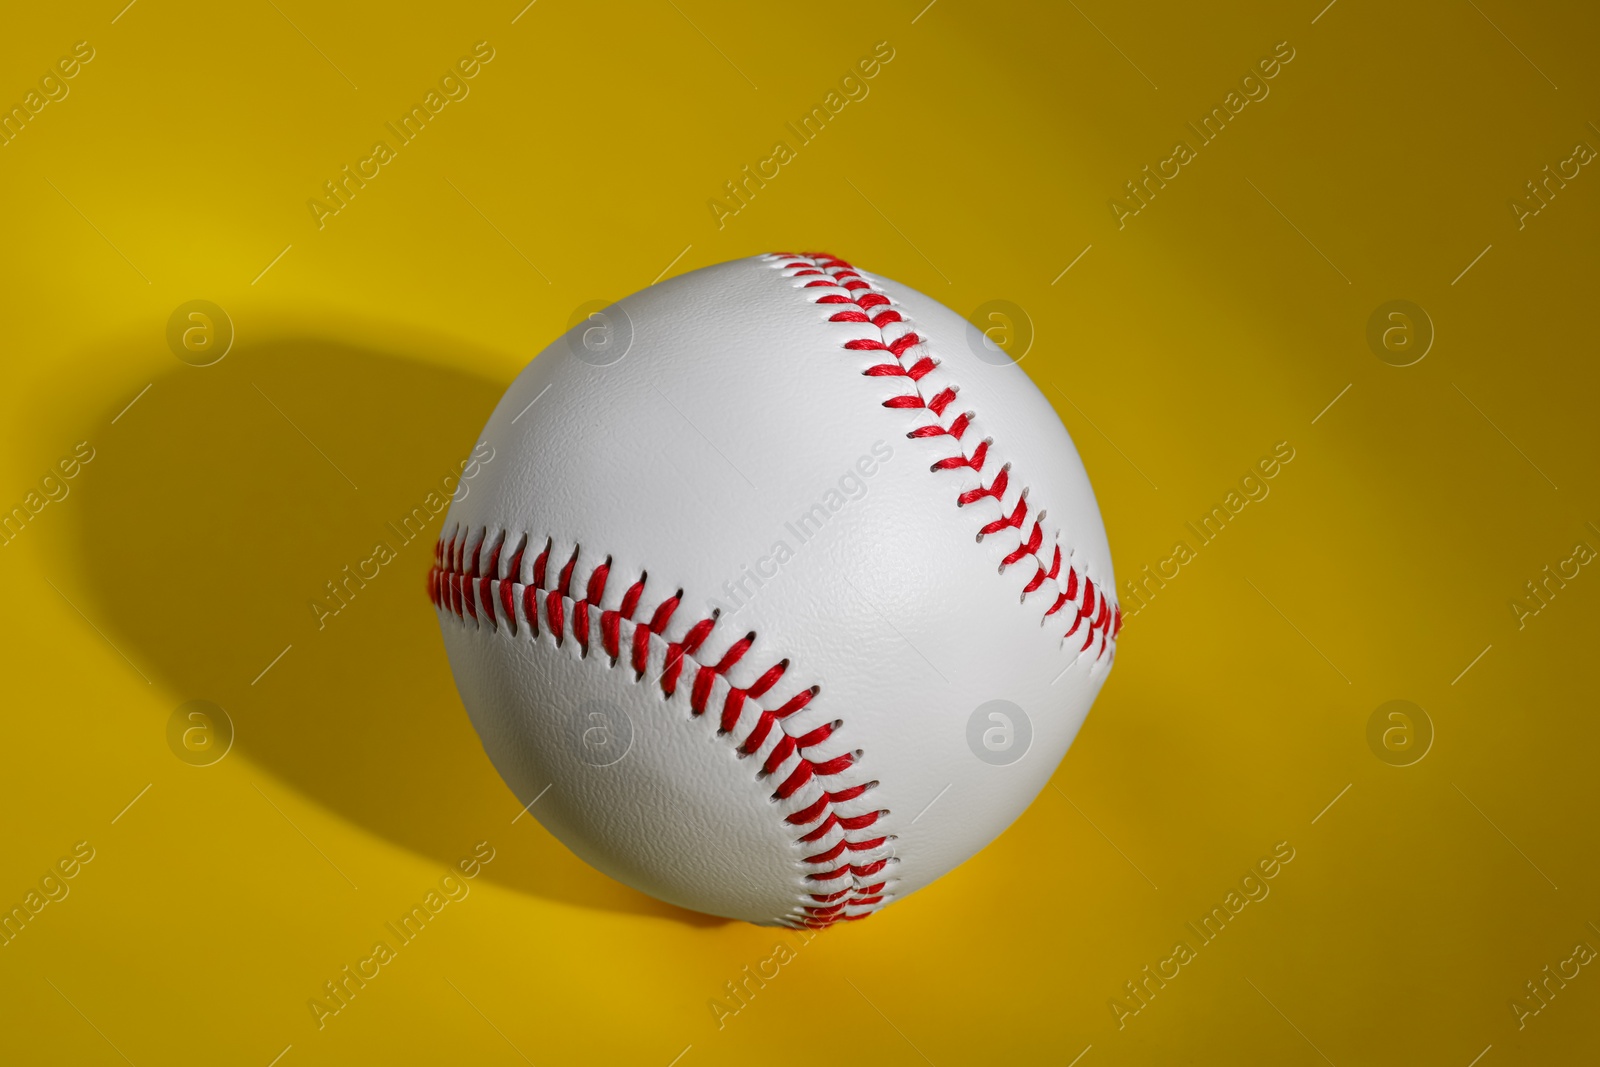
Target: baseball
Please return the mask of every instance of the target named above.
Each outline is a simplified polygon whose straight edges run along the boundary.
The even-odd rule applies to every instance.
[[[769,925],[820,927],[865,917],[929,884],[986,846],[1024,810],[1056,770],[1111,667],[1120,620],[1108,543],[1088,478],[1066,430],[1037,387],[960,316],[925,295],[825,254],[771,254],[720,264],[654,285],[583,319],[520,372],[481,435],[491,448],[467,495],[453,501],[428,581],[455,679],[487,754],[530,813],[588,864],[646,893],[688,909]]]

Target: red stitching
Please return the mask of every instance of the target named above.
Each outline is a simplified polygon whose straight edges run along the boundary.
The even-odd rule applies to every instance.
[[[959,394],[956,386],[948,386],[927,397],[921,382],[940,362],[885,293],[877,289],[847,262],[826,253],[781,254],[768,257],[768,261],[796,278],[808,277],[801,289],[826,288],[841,290],[815,296],[813,304],[847,306],[829,317],[830,322],[868,323],[879,331],[880,337],[849,340],[841,346],[848,351],[884,352],[893,359],[867,367],[863,374],[875,378],[900,378],[908,381],[910,391],[884,399],[882,406],[893,409],[925,409],[940,420]],[[1024,486],[1010,515],[991,520],[978,530],[978,541],[1011,529],[1018,531],[1018,545],[1000,561],[1000,572],[1027,559],[1037,567],[1022,591],[1023,600],[1049,582],[1058,582],[1063,561],[1059,543],[1052,543],[1048,566],[1039,553],[1044,545],[1043,510],[1029,517],[1028,489]],[[1123,620],[1118,605],[1084,575],[1082,581],[1082,601],[1062,639],[1073,636],[1085,619],[1089,622],[1080,654],[1100,637],[1096,660],[1112,650]],[[917,439],[951,436],[956,453],[931,464],[933,473],[968,468],[982,476],[993,438],[984,438],[968,455],[962,442],[976,413],[963,410],[947,423],[940,421],[911,430],[906,437]],[[1011,463],[1004,463],[985,485],[959,493],[955,504],[963,508],[990,498],[1001,505],[1011,482]],[[1068,564],[1064,589],[1042,616],[1046,621],[1070,602],[1077,603],[1080,582],[1077,570]]]
[[[734,687],[725,676],[754,646],[754,631],[735,641],[715,664],[696,658],[719,616],[697,619],[677,642],[664,636],[685,595],[681,589],[657,603],[647,623],[636,617],[649,575],[641,572],[614,609],[602,607],[612,563],[610,556],[577,585],[585,596],[573,598],[573,574],[580,550],[575,546],[553,586],[547,580],[553,538],[547,538],[524,579],[522,563],[529,541],[523,534],[502,570],[507,532],[498,532],[491,548],[486,527],[469,550],[471,529],[454,529],[438,542],[428,578],[429,598],[439,610],[513,636],[541,637],[540,612],[557,648],[569,631],[586,658],[594,641],[594,613],[598,612],[599,643],[615,668],[626,654],[636,683],[645,678],[652,636],[666,645],[659,684],[665,700],[674,697],[685,670],[690,671],[688,702],[692,716],[705,715],[718,678],[729,685],[718,715],[718,733],[732,737],[752,713],[755,720],[736,751],[747,758],[766,752],[756,779],[772,778],[793,764],[772,792],[773,801],[790,800],[815,782],[818,795],[783,820],[798,831],[804,864],[828,868],[805,873],[804,880],[821,890],[778,921],[813,928],[866,918],[891,898],[891,877],[879,877],[893,858],[854,863],[851,853],[870,852],[893,840],[893,834],[869,836],[887,809],[842,816],[840,808],[879,784],[875,781],[845,785],[836,781],[860,759],[859,751],[819,761],[806,753],[829,740],[842,724],[839,719],[798,734],[784,724],[819,693],[817,685],[799,690],[775,708],[759,703],[788,672],[788,658],[772,665],[747,688]],[[931,472],[969,469],[981,477],[978,488],[959,493],[955,504],[962,509],[990,498],[1002,506],[1010,484],[1011,463],[1002,464],[985,486],[981,480],[994,440],[984,437],[968,454],[964,439],[976,416],[969,409],[942,420],[958,397],[958,386],[947,386],[927,395],[921,382],[940,364],[891,299],[846,262],[824,253],[767,257],[790,276],[808,278],[802,289],[830,289],[811,302],[840,307],[827,321],[871,324],[880,336],[844,342],[846,351],[887,353],[863,372],[867,377],[904,380],[909,390],[882,401],[884,408],[929,411],[936,421],[909,430],[911,440],[951,436],[955,453],[932,462]],[[1121,609],[1085,575],[1064,562],[1060,545],[1052,541],[1048,567],[1039,553],[1044,546],[1043,510],[1031,517],[1025,486],[1011,512],[979,527],[977,540],[1015,529],[1018,544],[1000,560],[1000,572],[1030,558],[1037,569],[1022,591],[1023,600],[1049,582],[1059,588],[1042,622],[1073,604],[1066,640],[1088,621],[1080,654],[1100,638],[1097,660],[1111,650],[1122,625]]]
[[[428,577],[429,597],[438,609],[462,621],[511,635],[541,636],[540,616],[558,648],[569,632],[586,657],[591,652],[593,617],[598,614],[601,645],[615,668],[627,646],[636,683],[644,680],[652,636],[665,643],[664,669],[659,682],[664,698],[672,699],[686,670],[690,675],[688,702],[692,716],[705,715],[716,680],[728,683],[728,693],[717,713],[719,733],[732,736],[754,714],[754,724],[737,748],[742,756],[764,755],[755,778],[767,779],[789,770],[773,788],[773,801],[791,800],[811,782],[817,782],[818,797],[783,820],[798,830],[804,865],[828,868],[805,873],[805,883],[846,883],[846,887],[822,896],[802,895],[829,904],[827,908],[797,904],[793,914],[777,918],[794,926],[818,928],[871,915],[893,894],[884,892],[890,878],[873,881],[891,860],[854,863],[852,853],[870,852],[893,838],[873,829],[887,809],[846,816],[838,808],[879,784],[875,781],[846,785],[839,780],[860,759],[859,751],[821,760],[807,754],[831,738],[843,723],[839,719],[802,733],[785,728],[785,720],[806,706],[820,692],[817,686],[801,689],[776,707],[764,708],[759,702],[780,682],[791,665],[787,657],[770,666],[748,687],[733,686],[725,676],[751,651],[757,636],[752,630],[735,642],[713,663],[696,656],[718,622],[717,614],[695,621],[676,642],[665,635],[684,597],[681,589],[657,603],[647,622],[637,617],[648,577],[642,572],[613,610],[602,606],[613,562],[609,556],[582,581],[574,581],[579,548],[562,564],[554,586],[545,583],[553,539],[547,539],[524,584],[521,563],[529,540],[524,534],[503,569],[501,563],[507,532],[478,532],[454,529],[439,541]]]

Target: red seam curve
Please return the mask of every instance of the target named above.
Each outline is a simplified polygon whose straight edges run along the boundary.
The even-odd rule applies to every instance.
[[[807,752],[827,741],[842,724],[838,719],[799,733],[784,722],[818,695],[817,685],[802,689],[771,709],[760,703],[791,665],[787,657],[768,668],[749,687],[734,687],[725,675],[751,650],[757,634],[747,632],[714,662],[696,655],[718,621],[717,615],[697,620],[677,642],[664,636],[684,597],[681,589],[658,603],[652,611],[639,610],[648,575],[642,573],[623,597],[618,611],[601,606],[613,562],[608,556],[584,581],[574,581],[578,549],[562,564],[553,585],[546,582],[552,539],[548,539],[524,585],[520,566],[528,540],[524,534],[502,573],[501,561],[510,533],[454,528],[435,547],[435,564],[428,573],[428,593],[436,608],[466,624],[536,640],[541,635],[540,618],[557,648],[570,633],[586,659],[600,646],[614,669],[627,649],[635,683],[644,681],[651,636],[667,644],[659,687],[670,700],[687,678],[691,715],[717,714],[719,733],[730,736],[753,717],[753,724],[738,749],[742,756],[756,756],[766,749],[755,778],[774,782],[773,801],[790,799],[815,780],[819,796],[783,820],[797,831],[806,885],[829,892],[801,894],[826,908],[806,904],[778,921],[812,929],[869,916],[887,901],[886,859],[857,863],[852,855],[882,847],[892,837],[872,830],[887,808],[847,817],[837,808],[878,784],[836,782],[857,762],[860,752],[813,759]],[[720,707],[709,706],[713,688],[719,677],[730,687]]]
[[[889,296],[862,276],[851,264],[827,253],[775,254],[767,260],[792,273],[787,276],[811,278],[799,288],[843,290],[819,294],[811,303],[840,307],[828,321],[869,324],[878,330],[879,337],[850,340],[841,345],[847,351],[884,352],[883,361],[862,372],[872,378],[902,378],[910,390],[881,402],[890,409],[925,409],[935,417],[935,423],[909,431],[907,438],[953,437],[956,454],[932,463],[932,473],[969,468],[981,477],[979,487],[959,493],[955,503],[962,508],[990,497],[1001,506],[1011,479],[1011,463],[1002,464],[983,485],[982,478],[993,439],[983,438],[968,454],[965,438],[976,413],[956,410],[946,423],[945,414],[958,397],[958,387],[948,385],[929,396],[921,381],[939,362]],[[1022,600],[1049,581],[1065,584],[1043,615],[1045,621],[1072,602],[1076,607],[1062,640],[1074,636],[1087,619],[1080,655],[1099,638],[1096,661],[1112,650],[1123,619],[1115,600],[1069,564],[1065,578],[1060,577],[1063,561],[1059,542],[1050,545],[1048,565],[1040,553],[1044,539],[1042,510],[1029,521],[1028,489],[1024,486],[1010,515],[992,520],[978,530],[978,540],[1015,529],[1019,544],[1000,560],[1000,572],[1027,559],[1037,568],[1023,589]]]

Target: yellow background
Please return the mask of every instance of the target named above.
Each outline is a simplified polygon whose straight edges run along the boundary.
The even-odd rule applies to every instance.
[[[113,0],[10,12],[0,48],[0,101],[18,101],[80,39],[96,54],[0,155],[4,203],[0,502],[10,509],[82,440],[96,456],[0,555],[6,598],[0,902],[11,908],[80,840],[96,854],[0,955],[0,1061],[8,1063],[639,1063],[1051,1063],[1496,1064],[1585,1062],[1596,1057],[1600,978],[1588,966],[1520,1029],[1509,1000],[1600,932],[1594,653],[1600,578],[1587,566],[1520,629],[1509,602],[1583,540],[1600,549],[1593,309],[1600,177],[1587,166],[1520,230],[1507,202],[1581,140],[1599,146],[1594,17],[1575,5],[1474,2],[1194,5],[883,3],[831,7],[678,0],[623,5],[203,3]],[[775,932],[686,914],[627,890],[582,865],[520,810],[486,760],[459,704],[423,587],[429,548],[413,544],[321,632],[305,605],[462,459],[505,384],[588,300],[615,299],[670,273],[771,249],[827,249],[969,312],[995,298],[1024,308],[1038,336],[1023,365],[1059,409],[1093,477],[1122,579],[1153,565],[1280,440],[1296,459],[1125,628],[1117,668],[1050,789],[978,859],[871,921],[825,932],[719,1031],[708,1002],[772,951]],[[306,1003],[483,839],[496,853],[473,887],[320,1031]],[[479,40],[496,50],[470,88],[319,231],[306,205]],[[1296,850],[1271,887],[1120,1030],[1109,1004],[1281,840]],[[895,59],[721,230],[706,203],[883,40]],[[1283,41],[1296,57],[1122,230],[1107,205]],[[237,726],[235,748],[213,767],[186,766],[167,745],[168,716],[194,698],[221,704]],[[164,341],[169,314],[197,297],[225,308],[238,339],[217,365],[186,366]],[[1421,363],[1391,367],[1367,347],[1367,317],[1392,298],[1425,307],[1437,337]],[[1368,717],[1393,698],[1422,706],[1437,735],[1420,763],[1391,767],[1367,746]]]

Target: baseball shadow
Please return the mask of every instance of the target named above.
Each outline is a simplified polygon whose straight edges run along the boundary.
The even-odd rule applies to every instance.
[[[320,336],[289,336],[236,346],[219,363],[201,369],[176,362],[121,413],[108,409],[87,432],[95,454],[73,486],[75,529],[47,564],[87,615],[140,671],[182,701],[205,698],[224,707],[234,723],[237,753],[345,819],[449,868],[486,838],[499,853],[483,876],[524,892],[582,907],[662,917],[697,926],[723,922],[655,901],[592,870],[528,816],[511,823],[521,807],[488,760],[459,701],[424,583],[443,512],[409,540],[398,525],[417,508],[441,504],[505,383],[431,362],[425,350],[399,355]],[[346,604],[319,619],[310,602],[338,608],[328,583],[341,582]],[[393,555],[372,577],[370,560],[382,543]],[[477,353],[456,364],[493,365],[493,358]],[[434,350],[462,353],[460,343],[439,339]],[[360,564],[368,579],[344,583]],[[416,339],[400,339],[394,349],[415,349]]]

